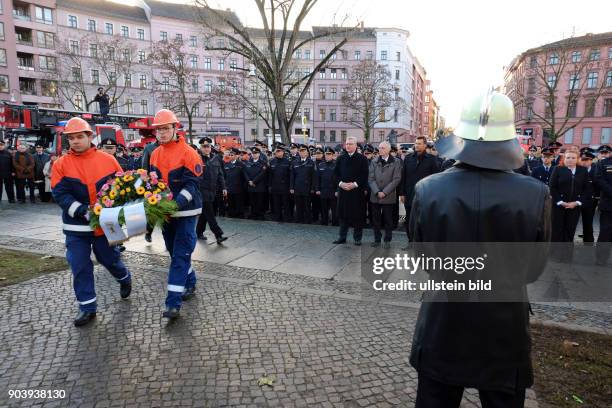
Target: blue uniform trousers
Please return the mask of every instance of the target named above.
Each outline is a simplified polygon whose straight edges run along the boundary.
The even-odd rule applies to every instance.
[[[72,271],[73,277],[73,285],[76,297],[79,303],[80,310],[88,312],[95,312],[97,307],[96,300],[94,272],[93,274],[94,267],[91,258],[91,250],[93,250],[96,260],[107,269],[116,280],[120,283],[126,283],[131,281],[131,275],[127,268],[120,258],[120,252],[118,248],[110,246],[105,236],[84,236],[66,235],[66,257]]]
[[[166,306],[172,308],[180,308],[182,300],[181,298],[182,294],[186,288],[195,287],[196,283],[195,271],[191,268],[191,256],[197,240],[195,232],[198,216],[191,216],[189,217],[178,217],[172,218],[170,222],[164,226],[162,232],[166,247],[171,257],[171,261],[168,279],[168,292],[166,300]]]

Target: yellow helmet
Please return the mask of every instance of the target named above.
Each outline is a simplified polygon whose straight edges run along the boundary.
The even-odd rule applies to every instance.
[[[512,101],[505,95],[492,90],[484,94],[479,95],[470,99],[463,108],[459,124],[453,134],[437,140],[436,147],[441,157],[453,159],[478,167],[499,170],[512,170],[520,168],[524,163],[523,153],[516,135],[514,121],[514,109]]]
[[[496,92],[488,92],[487,94],[474,97],[464,106],[461,115],[460,122],[455,132],[455,134],[463,139],[483,141],[485,142],[494,141],[504,141],[514,139],[516,135],[514,123],[514,107],[512,102],[506,95]]]

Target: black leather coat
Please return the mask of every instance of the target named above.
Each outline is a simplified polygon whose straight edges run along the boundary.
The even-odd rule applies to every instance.
[[[207,202],[211,202],[215,200],[217,189],[225,190],[225,178],[223,168],[223,163],[220,156],[215,155],[209,156],[200,155],[202,158],[204,165],[204,170],[202,175],[200,178],[200,193],[201,191],[203,201]]]
[[[414,334],[410,362],[420,373],[444,383],[484,389],[512,391],[532,386],[533,376],[530,356],[531,348],[528,302],[479,302],[422,302]],[[420,242],[480,242],[526,243],[545,242],[540,246],[546,248],[550,239],[551,201],[548,187],[536,179],[506,171],[488,170],[459,163],[444,172],[427,177],[416,185],[409,227],[410,240],[418,246]],[[535,281],[542,272],[546,263],[546,254],[538,251],[533,257],[522,256],[501,264],[496,273],[512,281],[517,275],[522,277],[520,287],[524,288],[524,283]]]

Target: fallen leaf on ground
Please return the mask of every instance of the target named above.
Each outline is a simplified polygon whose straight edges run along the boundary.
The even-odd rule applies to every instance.
[[[581,404],[583,404],[583,400],[579,397],[575,395],[572,395],[572,398],[577,402]]]
[[[272,387],[275,380],[275,377],[273,376],[267,377],[269,376],[265,376],[260,378],[259,377],[258,384],[260,387],[266,385]]]

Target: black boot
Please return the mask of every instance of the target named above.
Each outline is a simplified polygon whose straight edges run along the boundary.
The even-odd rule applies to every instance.
[[[131,281],[130,281],[126,283],[120,283],[120,295],[122,299],[125,299],[129,297],[131,293],[132,287]]]
[[[340,238],[338,239],[334,241],[333,240],[333,244],[342,244],[346,243],[346,239],[342,239]]]
[[[196,288],[194,287],[196,286],[192,287],[185,288],[185,292],[183,292],[182,297],[181,297],[183,301],[186,301],[192,298],[195,294]]]
[[[152,241],[152,238],[151,233],[146,233],[145,236],[145,241],[149,243],[153,242]]]
[[[216,243],[219,244],[220,244],[228,239],[227,237],[223,237],[222,233],[221,235],[217,236],[216,237]]]
[[[166,307],[166,310],[162,313],[163,318],[167,318],[168,319],[173,320],[179,317],[179,309],[177,308],[172,308]]]
[[[74,324],[76,327],[80,327],[86,325],[90,322],[94,320],[96,316],[96,312],[92,312],[80,311],[76,318],[74,320]]]

